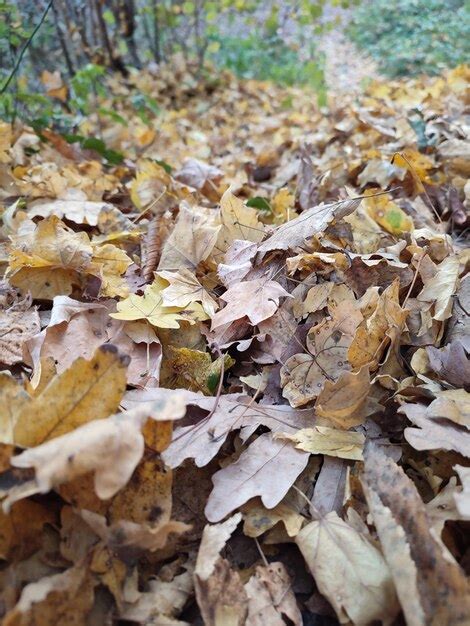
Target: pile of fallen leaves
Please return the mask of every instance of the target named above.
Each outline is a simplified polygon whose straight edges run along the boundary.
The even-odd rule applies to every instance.
[[[53,132],[0,125],[0,200],[3,206],[1,257],[4,274],[0,292],[0,492],[1,611],[4,625],[114,624],[296,625],[322,615],[325,623],[469,625],[470,405],[468,250],[465,246],[470,198],[468,68],[460,67],[436,79],[371,84],[360,100],[332,100],[329,112],[317,110],[309,93],[224,76],[208,90],[185,86],[184,75],[146,71],[111,85],[116,120],[84,119],[80,133],[100,133],[105,145],[124,154],[122,165],[107,166],[97,154]],[[144,94],[170,93],[159,116],[146,122],[134,114],[128,96],[135,88]]]

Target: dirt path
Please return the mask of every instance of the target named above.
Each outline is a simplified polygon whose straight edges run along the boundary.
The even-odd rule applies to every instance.
[[[366,82],[378,76],[375,62],[369,57],[360,52],[354,44],[345,36],[345,29],[350,21],[351,10],[333,7],[326,5],[323,18],[324,22],[338,21],[337,26],[332,30],[324,33],[321,37],[319,48],[325,55],[325,75],[328,91],[339,93],[358,93],[362,91]]]

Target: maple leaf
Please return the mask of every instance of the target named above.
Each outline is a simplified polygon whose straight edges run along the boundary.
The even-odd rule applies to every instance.
[[[258,214],[256,210],[245,205],[243,201],[235,196],[228,188],[220,200],[220,221],[222,225],[217,241],[217,249],[223,252],[227,251],[232,243],[236,240],[246,240],[252,242],[257,242],[262,240],[264,236],[264,226],[258,219]]]
[[[200,302],[205,312],[211,317],[215,314],[215,312],[218,307],[217,303],[204,288],[193,273],[185,267],[178,272],[160,271],[156,274],[161,277],[169,283],[169,287],[164,288],[162,292],[163,302],[165,306],[177,306],[183,308],[194,302]]]
[[[145,288],[144,295],[140,296],[133,294],[121,301],[117,305],[117,312],[111,314],[111,318],[129,321],[145,319],[152,325],[161,328],[179,328],[179,322],[186,321],[193,323],[199,320],[208,319],[202,308],[198,303],[193,303],[190,307],[164,306],[162,290],[168,285],[165,280],[157,278],[153,283]]]
[[[339,518],[335,511],[316,521],[312,521],[300,531],[296,538],[296,542],[303,555],[321,593],[325,595],[332,605],[340,621],[350,620],[355,624],[364,625],[386,617],[391,622],[398,612],[398,605],[390,572],[386,563],[379,550],[354,528]]]
[[[287,398],[293,407],[301,406],[316,398],[324,387],[326,380],[336,380],[342,371],[350,368],[347,356],[356,329],[362,320],[362,314],[351,302],[343,301],[334,309],[332,318],[324,321],[310,329],[307,336],[307,346],[308,352],[296,354],[286,361],[281,370],[281,385],[283,389],[283,396]]]
[[[97,275],[101,280],[100,295],[111,297],[117,296],[124,297],[128,296],[129,288],[127,282],[122,276],[133,262],[127,255],[127,254],[114,245],[108,243],[101,245],[93,245],[93,254],[88,271],[91,274]]]
[[[260,322],[269,318],[276,312],[281,297],[290,297],[290,295],[278,282],[263,278],[253,280],[240,282],[227,290],[221,297],[228,304],[213,316],[211,328],[212,330],[227,323],[238,320],[246,316],[252,325],[256,325]]]
[[[244,451],[236,462],[216,472],[212,478],[214,486],[205,508],[205,513],[208,520],[213,522],[218,521],[253,497],[260,496],[264,505],[268,508],[272,508],[280,502],[308,462],[308,453],[297,450],[289,444],[272,438],[271,434],[262,434]],[[272,481],[273,471],[279,479]]]
[[[440,449],[449,450],[453,450],[469,458],[470,458],[470,433],[467,428],[458,426],[458,425],[446,420],[446,416],[439,415],[440,419],[435,419],[428,415],[427,409],[424,405],[416,404],[404,404],[398,411],[403,412],[416,428],[411,427],[407,427],[404,432],[406,440],[417,450],[435,450]]]

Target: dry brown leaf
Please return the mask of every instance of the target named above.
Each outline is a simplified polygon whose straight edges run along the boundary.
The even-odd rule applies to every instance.
[[[23,590],[20,598],[14,609],[5,616],[3,622],[6,626],[49,626],[57,621],[58,615],[63,623],[84,623],[93,603],[96,582],[84,566],[82,565],[67,570],[59,574],[45,577],[26,586]]]
[[[30,291],[33,298],[50,299],[57,295],[67,295],[71,293],[74,285],[81,285],[81,275],[86,271],[90,264],[93,252],[88,236],[85,232],[76,233],[69,229],[55,215],[41,221],[32,232],[13,238],[9,261],[9,275],[11,283],[26,292]]]
[[[225,624],[244,624],[247,612],[247,598],[238,573],[231,569],[227,561],[218,556],[241,520],[241,514],[237,513],[221,524],[205,526],[198,552],[194,574],[196,597],[204,622],[208,626],[221,626]]]
[[[92,420],[104,418],[116,411],[126,388],[126,371],[129,360],[126,356],[120,355],[115,346],[107,344],[100,347],[90,361],[81,358],[76,360],[69,369],[54,378],[40,394],[24,405],[15,417],[14,438],[16,444],[25,447],[35,446],[65,434]],[[107,392],[103,395],[103,387]]]
[[[271,236],[261,243],[258,248],[258,252],[261,256],[273,250],[286,250],[293,249],[303,244],[305,240],[324,231],[330,223],[343,217],[349,214],[359,206],[361,199],[357,200],[348,200],[330,204],[316,206],[305,211],[298,217],[278,227]]]
[[[175,306],[184,308],[191,303],[196,302],[200,302],[205,312],[212,318],[218,306],[217,303],[200,283],[192,272],[186,268],[183,268],[177,272],[159,271],[158,275],[170,284],[162,290],[163,302],[165,306]]]
[[[296,542],[305,559],[319,590],[329,601],[335,610],[340,623],[347,623],[349,620],[355,624],[366,626],[375,620],[381,620],[391,623],[398,612],[398,607],[394,587],[389,569],[381,553],[359,532],[339,518],[334,511],[319,520],[311,522],[300,531],[296,538]]]
[[[216,472],[212,478],[214,486],[205,509],[207,520],[215,522],[220,520],[253,497],[260,496],[264,505],[268,508],[272,508],[280,502],[307,464],[309,455],[296,449],[288,443],[274,440],[270,434],[262,434],[242,453],[236,462]],[[278,480],[272,481],[273,471],[278,476]]]
[[[216,217],[213,211],[189,207],[183,203],[180,208],[178,217],[174,228],[164,245],[158,267],[159,270],[179,270],[185,267],[189,269],[195,269],[200,262],[208,258],[216,244],[221,226],[216,221]]]
[[[213,316],[211,328],[212,330],[225,324],[241,319],[246,316],[252,325],[256,325],[272,316],[278,310],[280,297],[290,297],[290,294],[277,282],[263,278],[240,282],[229,288],[221,297],[227,303],[225,307]]]
[[[220,200],[220,218],[221,228],[218,236],[216,249],[225,253],[236,240],[243,240],[253,242],[258,242],[262,240],[264,236],[264,226],[258,219],[258,212],[253,208],[247,207],[242,200],[238,198],[232,193],[230,189],[227,189]]]
[[[26,299],[24,302],[16,303],[9,307],[0,309],[0,363],[7,365],[13,365],[23,361],[23,344],[40,331],[40,319],[36,307],[31,307]]]
[[[362,367],[359,371],[354,373],[347,371],[343,371],[335,382],[327,380],[316,401],[315,406],[316,414],[329,420],[337,427],[346,429],[360,424],[363,420],[360,411],[361,406],[363,405],[370,391],[370,379],[368,365]]]
[[[408,624],[415,626],[430,624],[468,624],[470,617],[470,596],[468,582],[459,566],[448,555],[444,555],[440,546],[431,533],[423,502],[412,482],[390,457],[386,457],[381,451],[373,447],[366,450],[363,483],[369,507],[374,520],[384,553],[391,570],[398,596]]]
[[[453,423],[444,419],[435,418],[428,416],[427,409],[424,405],[416,404],[405,404],[398,410],[406,415],[416,428],[410,427],[405,429],[404,434],[407,441],[417,450],[452,450],[470,458],[470,433],[465,427],[460,427]]]
[[[246,623],[252,626],[263,626],[268,623],[273,626],[284,626],[287,620],[294,626],[302,626],[303,620],[291,587],[291,580],[283,564],[279,562],[273,562],[266,566],[258,566],[254,574],[245,585],[245,589],[248,599],[248,614]]]
[[[428,303],[433,305],[433,318],[440,321],[444,321],[450,317],[452,313],[452,297],[456,291],[459,272],[459,268],[460,262],[458,256],[449,256],[438,265],[436,273],[429,281],[425,282],[425,286],[421,292],[417,297],[420,302]]]

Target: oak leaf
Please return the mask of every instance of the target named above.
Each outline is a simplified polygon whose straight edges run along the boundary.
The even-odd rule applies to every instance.
[[[227,304],[224,308],[215,314],[212,319],[212,330],[223,325],[240,319],[246,316],[252,325],[256,325],[260,322],[267,319],[273,315],[277,310],[279,303],[280,297],[290,297],[290,294],[277,282],[263,278],[253,280],[240,282],[229,288],[221,297]]]

